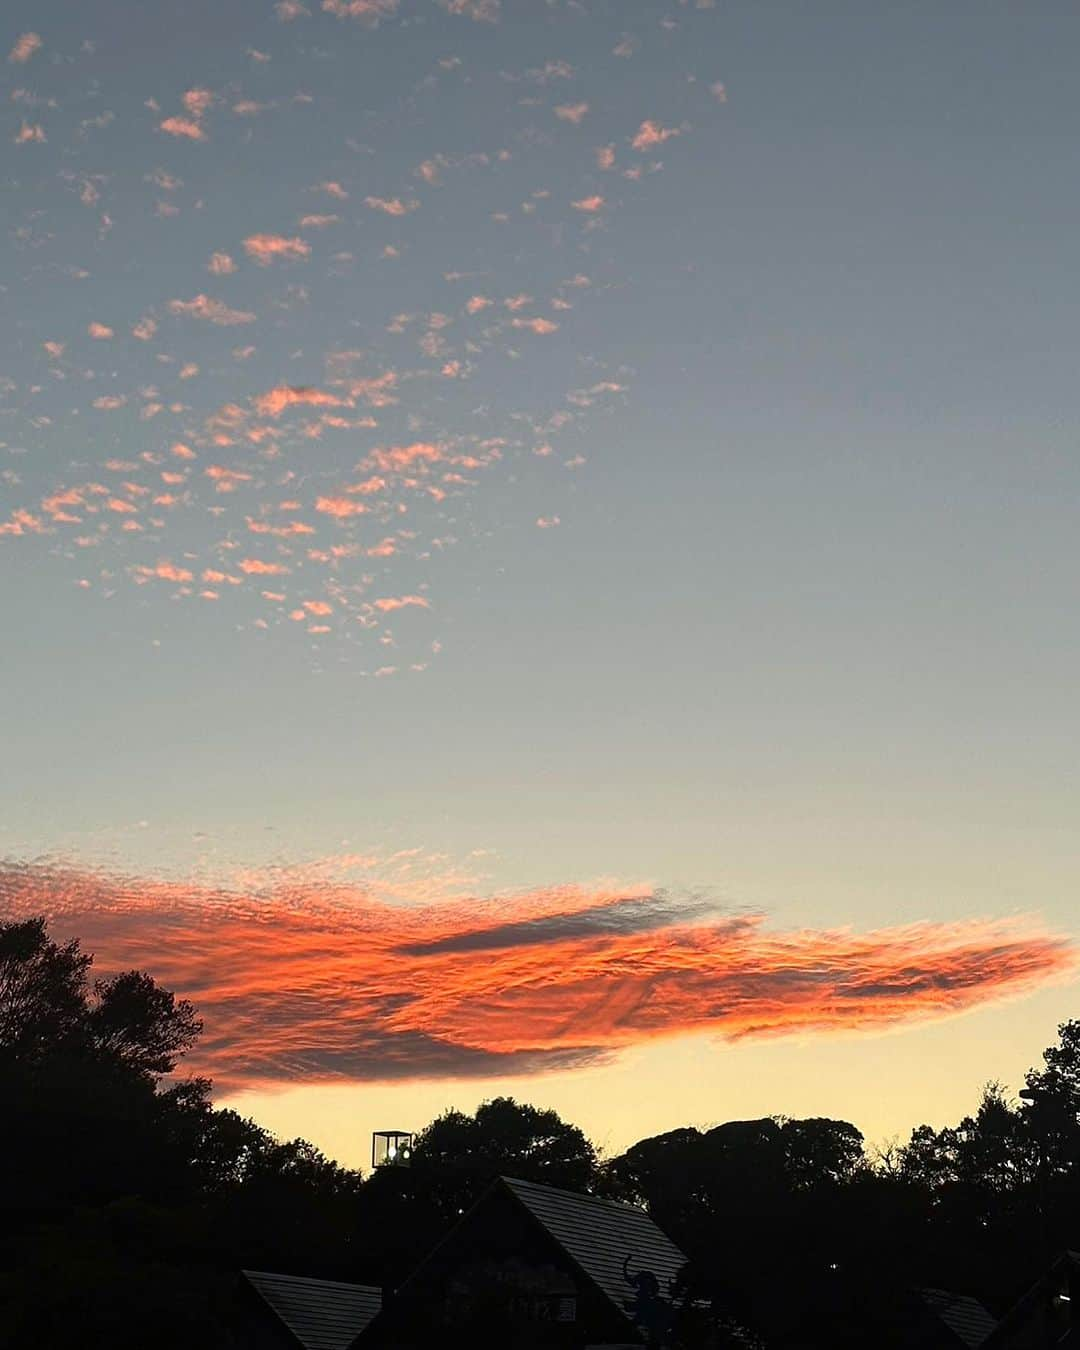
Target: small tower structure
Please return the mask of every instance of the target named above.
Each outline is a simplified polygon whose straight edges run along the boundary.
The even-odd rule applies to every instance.
[[[372,1142],[372,1168],[388,1167],[408,1167],[411,1161],[413,1136],[411,1132],[396,1130],[373,1131]]]

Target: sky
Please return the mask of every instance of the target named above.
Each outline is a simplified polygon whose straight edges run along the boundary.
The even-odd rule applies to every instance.
[[[0,919],[46,913],[56,934],[79,936],[102,972],[140,966],[197,1004],[206,1028],[189,1068],[214,1076],[217,1101],[363,1165],[374,1128],[420,1128],[437,1113],[504,1093],[561,1111],[610,1153],[661,1129],[776,1113],[846,1117],[877,1142],[960,1117],[991,1078],[1014,1090],[1077,1006],[1078,488],[1076,72],[1080,17],[1065,3],[757,4],[720,0],[161,0],[10,0],[0,36],[3,253],[0,259]]]

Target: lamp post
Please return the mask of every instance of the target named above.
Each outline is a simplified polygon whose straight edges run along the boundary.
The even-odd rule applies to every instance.
[[[408,1167],[411,1161],[413,1136],[411,1132],[395,1130],[373,1132],[372,1145],[372,1169],[388,1166],[395,1167]]]

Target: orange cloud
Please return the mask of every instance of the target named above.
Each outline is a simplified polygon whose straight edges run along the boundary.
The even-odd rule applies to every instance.
[[[268,265],[276,259],[287,260],[296,260],[308,257],[311,252],[310,245],[298,237],[288,238],[283,236],[268,234],[257,234],[244,239],[243,244],[246,252],[260,265]]]
[[[228,253],[219,251],[213,253],[207,265],[207,270],[216,275],[227,275],[236,271],[236,264]]]
[[[203,88],[194,88],[185,92],[182,97],[182,101],[187,112],[196,119],[201,118],[208,110],[215,100],[215,97],[211,91]]]
[[[298,405],[328,406],[332,407],[347,406],[347,401],[325,391],[313,387],[281,385],[276,387],[257,397],[254,401],[256,409],[260,415],[276,418],[288,407]]]
[[[664,143],[668,140],[681,134],[682,128],[665,128],[655,121],[647,120],[642,122],[631,142],[632,147],[636,150],[643,151]]]
[[[384,472],[402,471],[421,465],[439,462],[445,458],[445,453],[441,446],[427,442],[418,442],[405,446],[396,446],[375,449],[364,461],[365,467],[375,468]]]
[[[603,196],[597,194],[581,199],[572,202],[572,206],[579,211],[589,213],[594,213],[602,209],[605,204],[605,200]]]
[[[273,563],[251,558],[246,558],[239,561],[237,565],[241,571],[249,575],[287,575],[291,569],[283,564]]]
[[[415,201],[404,202],[398,197],[386,199],[375,196],[366,196],[365,205],[372,209],[378,210],[392,216],[403,216],[414,210],[419,206],[419,202]]]
[[[26,32],[17,39],[8,56],[9,63],[25,64],[43,45],[41,37],[35,32]]]
[[[1075,953],[1065,939],[1022,921],[927,922],[858,933],[843,929],[773,930],[761,915],[731,915],[636,888],[621,891],[559,887],[512,895],[412,904],[389,904],[369,887],[335,881],[316,868],[252,876],[250,890],[163,882],[47,865],[9,863],[0,867],[0,915],[46,914],[58,935],[79,935],[102,973],[139,966],[196,1003],[207,1027],[190,1067],[213,1074],[220,1089],[288,1081],[380,1081],[537,1072],[598,1062],[634,1045],[678,1034],[709,1031],[726,1040],[793,1034],[865,1033],[946,1016],[1031,991],[1075,972]]]
[[[394,15],[398,7],[398,0],[322,0],[322,10],[342,18],[355,18],[376,26],[380,20]]]
[[[231,309],[221,301],[199,293],[191,301],[169,300],[168,307],[171,313],[175,315],[199,318],[220,326],[228,326],[249,323],[255,320],[255,313]]]
[[[340,519],[344,519],[367,513],[368,508],[361,503],[346,497],[339,497],[321,496],[316,500],[315,509],[322,514],[328,515]]]
[[[174,137],[190,139],[196,141],[203,141],[207,138],[205,131],[197,121],[179,116],[172,116],[160,122],[159,129]]]
[[[251,475],[246,473],[233,470],[215,464],[207,467],[204,471],[205,475],[214,481],[217,493],[228,493],[233,491],[242,483],[251,481]]]
[[[139,567],[135,569],[137,576],[145,579],[156,578],[177,583],[187,583],[193,579],[192,571],[164,560],[153,567]]]
[[[405,608],[413,607],[430,608],[427,598],[417,595],[406,595],[399,597],[387,597],[376,599],[373,603],[375,608],[381,612],[386,613]]]
[[[573,104],[558,105],[554,109],[555,116],[560,119],[576,125],[581,123],[589,110],[589,105],[586,101]]]
[[[40,124],[31,124],[23,121],[13,139],[15,144],[44,143],[47,139],[44,130]]]
[[[541,335],[550,334],[558,330],[559,325],[555,322],[541,317],[533,318],[527,318],[515,317],[511,322],[513,327],[527,329]]]
[[[87,330],[89,336],[94,339],[103,340],[111,339],[114,335],[114,330],[110,327],[95,321],[89,324]]]

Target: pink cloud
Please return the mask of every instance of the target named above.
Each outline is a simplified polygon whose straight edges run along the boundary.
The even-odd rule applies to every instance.
[[[0,913],[12,918],[44,913],[57,936],[78,935],[103,973],[141,967],[196,1005],[207,1027],[189,1067],[215,1075],[219,1090],[292,1081],[378,1081],[532,1073],[604,1061],[633,1046],[683,1034],[709,1032],[726,1041],[787,1035],[868,1034],[942,1018],[1032,992],[1076,973],[1076,953],[1066,939],[1023,920],[918,923],[866,931],[770,928],[762,914],[727,914],[700,903],[682,903],[636,886],[619,891],[568,886],[480,898],[455,888],[452,899],[432,902],[402,873],[412,904],[389,903],[368,884],[349,883],[318,867],[263,873],[217,888],[31,863],[0,867]]]
[[[193,88],[182,94],[182,102],[188,113],[194,118],[201,119],[213,104],[215,100],[215,96],[211,91],[204,88]]]
[[[199,294],[189,301],[174,299],[168,302],[169,311],[174,315],[198,318],[220,326],[229,326],[249,323],[254,321],[256,316],[249,312],[231,309],[221,301],[209,297],[204,294]]]
[[[339,519],[346,519],[367,513],[367,506],[348,497],[321,496],[316,500],[315,508],[319,513]]]
[[[376,599],[373,603],[374,607],[381,612],[386,613],[410,607],[430,608],[427,598],[417,595],[405,595],[398,597],[387,597]]]
[[[662,144],[668,140],[682,134],[682,128],[665,128],[655,121],[647,120],[642,122],[631,142],[632,147],[636,150],[643,151]]]
[[[365,466],[387,473],[414,469],[418,466],[437,463],[445,459],[445,451],[441,446],[428,442],[418,442],[403,446],[395,446],[379,448],[371,452],[364,461]]]
[[[93,339],[102,340],[110,339],[114,337],[114,330],[110,327],[95,321],[90,323],[87,328],[88,335]]]
[[[256,409],[260,415],[277,418],[288,407],[298,405],[323,406],[337,407],[346,405],[346,401],[326,391],[311,387],[280,385],[257,397],[254,401]]]
[[[375,196],[366,196],[365,205],[372,209],[380,211],[392,216],[403,216],[418,208],[420,202],[412,201],[406,202],[397,197],[386,199]]]
[[[579,211],[587,213],[594,213],[599,211],[605,206],[605,200],[603,196],[597,194],[572,202],[573,208]]]
[[[511,321],[512,327],[529,330],[540,335],[548,335],[558,330],[559,324],[555,322],[541,317],[529,318],[516,317]]]
[[[242,572],[249,575],[287,575],[291,569],[283,564],[268,562],[252,558],[243,558],[237,565]]]
[[[133,336],[138,339],[144,341],[148,341],[152,339],[156,333],[157,329],[157,322],[151,317],[144,317],[133,325],[131,331]]]
[[[310,15],[310,10],[297,0],[278,0],[274,7],[280,21],[286,22]]]
[[[576,125],[581,123],[589,110],[589,105],[586,101],[573,104],[559,105],[554,108],[555,117]]]
[[[242,484],[251,481],[251,475],[241,471],[232,470],[224,466],[213,464],[204,469],[204,475],[214,482],[216,492],[220,494],[233,492]]]
[[[376,26],[381,19],[392,17],[396,13],[399,0],[322,0],[322,10],[342,18],[354,18]]]
[[[319,184],[317,189],[333,197],[338,200],[348,200],[349,194],[341,184],[342,183],[332,180],[328,180]]]
[[[261,265],[268,265],[276,260],[296,260],[308,257],[311,252],[310,246],[303,240],[297,237],[290,238],[271,234],[256,234],[244,239],[243,246],[248,255]]]
[[[47,139],[44,130],[40,124],[33,124],[23,121],[13,138],[14,144],[44,143]]]
[[[35,32],[30,31],[23,34],[17,39],[8,56],[9,63],[23,64],[28,62],[35,53],[42,48],[43,44],[41,37]]]
[[[174,137],[190,139],[196,141],[203,141],[207,138],[205,131],[197,121],[179,116],[170,116],[159,123],[159,129]]]
[[[209,261],[206,265],[208,271],[216,275],[227,275],[237,271],[236,263],[228,253],[218,251],[213,253]]]
[[[194,575],[190,570],[167,561],[157,563],[154,567],[139,567],[135,569],[137,575],[145,579],[155,578],[176,583],[186,583],[192,581]]]
[[[464,16],[478,22],[497,22],[501,9],[501,0],[438,0],[439,4],[449,13],[456,16]]]

